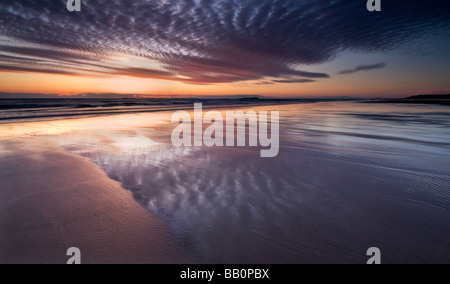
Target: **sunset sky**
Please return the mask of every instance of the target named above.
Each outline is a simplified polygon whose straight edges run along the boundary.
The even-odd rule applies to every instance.
[[[382,12],[369,13],[366,8],[366,0],[135,0],[82,0],[82,12],[69,12],[66,8],[66,0],[3,0],[0,4],[0,93],[36,93],[70,95],[88,92],[99,93],[142,94],[154,96],[187,95],[258,95],[288,97],[317,96],[399,97],[420,94],[450,93],[450,1],[436,1],[432,6],[426,0],[406,1],[382,0]]]

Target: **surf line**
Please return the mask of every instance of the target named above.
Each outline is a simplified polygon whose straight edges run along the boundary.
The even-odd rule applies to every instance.
[[[279,111],[271,111],[269,122],[268,117],[268,111],[260,111],[258,114],[254,111],[249,111],[245,113],[241,111],[227,111],[225,119],[220,112],[214,111],[209,111],[203,114],[203,107],[201,102],[194,105],[194,112],[193,119],[187,111],[177,111],[172,116],[171,122],[174,124],[179,124],[173,131],[171,136],[172,144],[177,147],[189,147],[193,146],[198,147],[204,146],[211,147],[215,146],[218,147],[246,147],[247,145],[251,147],[261,146],[260,157],[265,158],[273,158],[278,156],[280,147],[279,138]],[[203,132],[204,124],[211,124]],[[192,125],[193,124],[194,134],[192,137]],[[226,130],[224,133],[224,122],[226,125]],[[270,138],[268,134],[270,127]]]

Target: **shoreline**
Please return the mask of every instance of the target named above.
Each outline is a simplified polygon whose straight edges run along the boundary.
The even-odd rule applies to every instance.
[[[250,107],[279,106],[301,104],[310,104],[326,102],[345,102],[350,100],[290,99],[263,99],[253,100],[249,99],[235,100],[215,100],[211,99],[207,100],[191,99],[180,102],[168,100],[161,100],[156,104],[150,104],[146,99],[136,99],[134,104],[126,104],[120,99],[113,100],[81,99],[29,99],[33,101],[41,102],[43,104],[28,105],[1,105],[2,101],[15,101],[10,99],[4,99],[0,98],[0,109],[5,111],[6,116],[0,115],[0,125],[19,123],[41,122],[89,118],[123,115],[144,114],[167,112],[174,112],[182,110],[192,110],[195,103],[202,103],[204,109],[214,109],[218,110],[250,108]],[[43,103],[47,101],[66,101],[70,103],[64,104],[47,105]],[[22,114],[23,110],[32,113],[25,116]],[[89,101],[92,105],[83,103],[83,100]],[[16,101],[26,102],[28,99],[21,99]],[[52,112],[47,113],[47,108],[52,108]],[[144,103],[135,103],[140,100]],[[355,99],[350,101],[360,101]],[[109,101],[113,102],[108,104]]]
[[[119,183],[110,179],[100,168],[83,157],[65,152],[53,142],[45,139],[33,138],[33,142],[29,139],[2,141],[2,148],[0,152],[0,199],[0,263],[66,263],[69,258],[65,253],[69,247],[78,247],[81,251],[82,264],[97,263],[193,263],[192,259],[180,249],[164,224],[141,207],[133,198],[131,193],[122,188]]]
[[[66,252],[69,247],[80,247],[83,263],[268,263],[366,263],[366,249],[375,245],[383,249],[384,263],[447,262],[449,247],[445,244],[449,198],[448,183],[449,149],[446,145],[448,119],[444,107],[420,107],[351,103],[320,103],[248,108],[251,110],[280,111],[281,141],[280,155],[268,163],[262,163],[257,150],[250,148],[173,147],[169,137],[174,127],[170,122],[171,112],[149,113],[46,122],[0,125],[0,263],[65,263],[68,259]]]

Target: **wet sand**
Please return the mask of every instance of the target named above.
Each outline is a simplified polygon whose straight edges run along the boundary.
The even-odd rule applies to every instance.
[[[188,263],[192,261],[176,244],[164,225],[135,202],[130,193],[121,188],[120,184],[108,178],[104,172],[86,159],[76,155],[64,152],[55,143],[45,139],[26,139],[2,141],[0,149],[0,263],[52,263],[61,264],[66,263],[69,258],[66,254],[68,247],[78,247],[81,251],[81,263]]]
[[[280,155],[272,159],[260,159],[258,148],[208,148],[204,147],[176,148],[170,144],[170,134],[174,126],[169,123],[172,112],[151,113],[43,122],[32,122],[0,125],[0,262],[66,262],[66,248],[77,245],[81,250],[83,263],[139,262],[152,263],[189,262],[195,259],[203,263],[366,263],[366,250],[373,246],[381,248],[383,263],[450,263],[450,141],[450,118],[447,107],[437,106],[352,103],[321,103],[252,108],[252,110],[280,110]]]

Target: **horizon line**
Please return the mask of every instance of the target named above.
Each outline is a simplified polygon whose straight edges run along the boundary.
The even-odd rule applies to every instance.
[[[56,94],[32,93],[8,92],[0,92],[0,99],[70,99],[68,98],[77,99],[249,99],[272,100],[363,100],[386,99],[403,99],[416,96],[444,96],[450,94],[419,94],[404,96],[378,96],[368,97],[348,96],[344,95],[338,96],[290,96],[286,97],[268,96],[253,94],[216,95],[203,95],[181,94],[172,95],[162,94],[132,94],[110,93],[83,93],[70,95]]]

